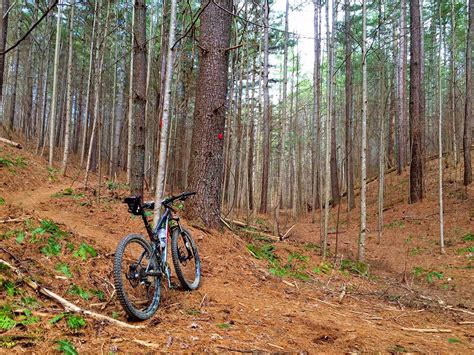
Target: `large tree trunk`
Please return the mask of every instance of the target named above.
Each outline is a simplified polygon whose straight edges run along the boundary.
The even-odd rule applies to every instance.
[[[422,76],[421,37],[420,7],[418,0],[412,0],[410,3],[410,15],[411,19],[410,24],[411,39],[410,52],[410,125],[411,149],[410,180],[410,203],[415,203],[423,199],[423,140],[424,124]]]
[[[154,223],[156,224],[160,216],[160,208],[158,208],[164,196],[165,186],[165,180],[167,157],[169,126],[171,91],[171,82],[173,74],[173,51],[172,47],[175,41],[176,13],[176,0],[171,0],[170,20],[168,41],[166,74],[164,90],[163,107],[163,112],[161,124],[158,169],[156,184],[155,206]]]
[[[65,176],[69,153],[70,139],[71,126],[72,106],[71,86],[73,65],[72,66],[73,56],[73,30],[74,8],[74,3],[72,3],[70,8],[69,29],[69,40],[68,59],[67,72],[66,95],[66,115],[64,147],[64,151],[61,172]]]
[[[143,195],[145,155],[145,120],[146,98],[146,67],[147,63],[146,56],[147,52],[146,41],[146,7],[145,0],[135,0],[134,5],[133,44],[133,78],[132,82],[133,104],[133,124],[131,128],[133,140],[131,159],[129,163],[130,169],[130,190],[133,195]]]
[[[197,83],[192,140],[192,148],[189,181],[189,188],[197,193],[187,211],[189,218],[200,218],[208,226],[212,228],[220,228],[221,197],[223,170],[223,134],[225,126],[225,113],[227,90],[228,68],[228,48],[230,41],[230,33],[232,16],[224,10],[231,11],[232,0],[216,0],[216,3],[202,4],[207,7],[201,16],[200,40],[199,41],[201,49],[199,75]]]
[[[463,138],[464,160],[464,185],[466,186],[472,183],[471,151],[472,131],[472,121],[473,117],[472,106],[473,85],[472,78],[473,73],[472,72],[472,44],[474,41],[474,0],[469,0],[469,25],[466,43],[466,89],[465,112],[464,131]]]

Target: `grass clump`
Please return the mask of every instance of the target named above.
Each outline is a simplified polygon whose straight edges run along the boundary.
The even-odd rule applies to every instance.
[[[352,273],[357,274],[364,277],[369,275],[368,265],[367,264],[360,261],[355,261],[347,259],[342,259],[341,262],[340,266],[340,270],[343,271]]]
[[[75,257],[80,258],[84,261],[88,259],[88,257],[96,257],[97,253],[95,249],[91,246],[84,242],[82,242],[79,247],[78,250],[73,253],[74,258]]]

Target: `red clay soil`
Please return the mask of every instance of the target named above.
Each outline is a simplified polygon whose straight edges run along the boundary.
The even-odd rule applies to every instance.
[[[310,224],[310,216],[299,221],[286,241],[272,244],[239,232],[207,232],[190,227],[201,253],[203,281],[198,291],[164,290],[159,310],[151,320],[141,323],[145,329],[127,329],[87,317],[85,327],[74,331],[69,328],[65,319],[52,324],[51,320],[63,311],[59,305],[44,297],[36,294],[7,270],[0,270],[0,310],[8,307],[19,312],[28,309],[39,319],[31,324],[22,324],[21,312],[14,317],[18,324],[0,334],[0,352],[51,352],[60,340],[68,340],[81,353],[173,351],[253,352],[314,351],[337,352],[474,352],[473,256],[470,251],[474,244],[468,236],[473,232],[474,204],[472,187],[466,190],[457,183],[446,182],[446,255],[439,254],[435,171],[430,170],[425,201],[415,206],[405,204],[406,176],[387,175],[385,226],[381,242],[377,245],[376,218],[376,182],[369,185],[369,236],[367,246],[368,269],[349,260],[355,259],[358,212],[353,210],[349,227],[344,205],[341,209],[339,252],[335,263],[323,262],[318,255],[319,221]],[[0,221],[15,219],[20,220],[0,224],[0,258],[20,267],[39,283],[82,307],[127,321],[113,290],[112,267],[113,254],[120,239],[129,233],[144,232],[139,220],[130,216],[120,200],[125,190],[102,188],[100,205],[94,192],[84,190],[76,178],[79,170],[71,170],[70,177],[62,178],[47,170],[45,161],[31,154],[2,145],[0,157],[25,158],[19,166],[0,166],[0,216]],[[58,256],[47,256],[40,250],[47,245],[47,238],[32,238],[32,231],[45,219],[53,220],[67,234],[59,242],[61,250]],[[73,255],[84,242],[94,248],[98,255],[82,259]],[[59,271],[58,264],[67,264],[73,277],[67,277]],[[89,300],[85,300],[71,290],[80,288],[89,292]],[[422,333],[414,329],[434,329],[448,332]],[[6,287],[8,280],[14,284],[13,290]],[[97,188],[97,178],[93,176],[91,183]],[[336,241],[331,233],[331,251]],[[258,251],[266,251],[266,259]],[[337,208],[330,213],[335,218]]]

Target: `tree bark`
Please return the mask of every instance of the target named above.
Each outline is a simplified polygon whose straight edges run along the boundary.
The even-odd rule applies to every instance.
[[[133,123],[131,129],[133,140],[131,159],[129,163],[130,169],[130,190],[132,195],[143,195],[145,156],[145,121],[146,99],[146,68],[147,62],[146,57],[147,53],[146,38],[146,7],[145,0],[135,0],[134,4],[133,39],[133,78],[132,82],[133,104]]]
[[[422,76],[421,37],[421,29],[419,0],[412,0],[410,3],[410,15],[411,19],[410,24],[410,39],[411,43],[410,48],[410,119],[411,155],[410,176],[410,203],[415,203],[423,199],[423,140],[424,124]]]
[[[353,161],[352,136],[352,115],[353,111],[352,102],[352,48],[351,29],[350,6],[350,0],[345,0],[345,78],[345,143],[346,152],[345,156],[346,186],[347,192],[348,210],[355,208],[354,187]]]
[[[474,0],[469,0],[469,24],[466,42],[466,87],[465,110],[464,131],[463,138],[464,160],[464,185],[467,186],[472,183],[471,151],[472,137],[472,129],[473,111],[472,106],[473,85],[472,78],[473,74],[472,63],[473,59],[472,52],[472,44],[474,41]]]
[[[365,250],[366,228],[366,197],[367,163],[366,159],[367,151],[367,61],[366,38],[366,15],[367,11],[366,6],[366,1],[363,0],[362,5],[362,116],[361,139],[361,183],[360,196],[361,200],[360,215],[360,231],[358,245],[358,261],[365,261]]]
[[[0,51],[3,52],[5,51],[6,43],[8,32],[8,20],[9,16],[7,12],[10,6],[9,0],[0,0]],[[4,126],[4,109],[3,90],[5,62],[5,55],[1,55],[0,58],[0,121]]]
[[[70,8],[69,29],[69,41],[68,58],[67,73],[66,96],[66,121],[64,145],[64,151],[61,172],[65,176],[69,153],[70,140],[72,108],[72,102],[71,87],[73,64],[73,31],[74,9],[74,3],[72,3]]]
[[[156,191],[155,200],[155,206],[159,206],[164,197],[165,185],[166,163],[168,144],[170,107],[171,93],[171,82],[173,74],[173,49],[172,49],[175,39],[176,15],[176,0],[171,0],[170,19],[167,53],[167,60],[165,84],[164,88],[163,109],[162,121],[160,135],[160,142]],[[156,207],[154,213],[154,223],[157,223],[160,216],[160,208]]]
[[[56,31],[55,54],[53,66],[53,84],[52,99],[50,115],[50,119],[49,154],[49,160],[48,167],[53,168],[54,149],[55,125],[57,102],[57,89],[58,79],[59,57],[60,46],[61,32],[61,14],[62,6],[57,6],[57,20]]]
[[[220,228],[221,224],[220,218],[222,181],[223,175],[223,149],[224,145],[223,136],[225,125],[225,113],[227,90],[228,68],[228,48],[230,41],[230,34],[232,17],[227,11],[231,10],[232,0],[218,0],[207,5],[204,3],[200,6],[207,6],[206,11],[202,12],[201,19],[200,38],[199,42],[201,47],[199,73],[197,84],[195,106],[189,181],[189,189],[198,193],[192,200],[187,211],[188,217],[192,219],[200,218],[209,228]]]

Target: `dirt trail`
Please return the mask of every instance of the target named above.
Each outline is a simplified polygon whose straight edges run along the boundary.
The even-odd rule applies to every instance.
[[[79,352],[117,351],[132,352],[156,350],[175,351],[234,351],[243,352],[318,351],[359,352],[366,351],[473,352],[473,325],[458,325],[463,316],[425,307],[407,308],[388,302],[378,293],[374,292],[374,281],[333,271],[326,275],[316,275],[308,281],[276,277],[268,272],[268,264],[251,256],[243,239],[229,232],[209,235],[191,227],[202,257],[203,283],[199,291],[164,290],[159,310],[153,319],[143,323],[147,327],[139,331],[132,331],[90,320],[88,326],[79,332],[72,333],[64,326],[52,326],[47,319],[42,320],[40,333],[43,341],[30,344],[28,349],[37,352],[50,351],[56,340],[68,338]],[[98,205],[83,206],[69,198],[56,198],[51,195],[71,185],[68,180],[38,185],[35,190],[9,192],[3,196],[7,202],[38,218],[52,219],[73,235],[75,242],[86,241],[96,248],[99,255],[83,263],[71,258],[72,270],[76,276],[73,280],[44,279],[46,283],[57,292],[89,308],[97,310],[91,303],[72,297],[67,290],[72,282],[88,287],[101,282],[110,283],[111,256],[120,238],[130,232],[143,230],[138,219],[131,219],[123,205],[112,201]],[[24,264],[46,278],[45,269],[54,270],[55,261],[31,249],[26,251],[12,239],[1,242],[25,260],[38,259],[37,263],[28,262]],[[116,313],[125,321],[124,315],[116,298],[112,300],[102,312],[109,315]],[[276,244],[277,248],[284,250],[299,247],[304,241],[295,236],[291,241]],[[428,328],[449,329],[450,333],[419,333],[401,328]],[[21,329],[13,328],[7,335],[24,334]],[[340,285],[348,291],[340,303],[341,293]],[[55,305],[50,304],[46,310],[58,309]],[[21,344],[12,349],[20,352]],[[299,228],[310,228],[304,224]]]

